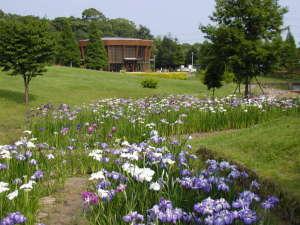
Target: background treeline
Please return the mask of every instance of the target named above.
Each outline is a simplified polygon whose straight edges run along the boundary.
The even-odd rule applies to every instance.
[[[54,19],[40,18],[35,18],[47,22],[55,44],[53,58],[50,63],[58,64],[68,66],[83,66],[94,69],[104,69],[107,64],[107,58],[105,51],[103,51],[103,46],[90,46],[90,57],[95,57],[98,55],[93,53],[93,49],[100,54],[99,59],[90,58],[83,63],[80,59],[80,52],[78,46],[78,40],[83,39],[92,39],[104,37],[125,37],[146,39],[150,39],[154,40],[153,57],[155,56],[155,69],[162,69],[175,70],[181,65],[188,65],[192,64],[192,54],[193,56],[193,63],[197,68],[206,69],[211,59],[211,42],[207,41],[200,43],[191,44],[185,43],[181,43],[174,37],[170,34],[163,36],[154,37],[151,33],[150,29],[145,26],[136,24],[132,21],[122,18],[111,19],[106,17],[102,12],[93,8],[83,10],[81,17],[58,17]],[[300,71],[300,48],[297,48],[295,40],[290,30],[287,28],[287,35],[283,39],[281,36],[276,39],[274,50],[279,58],[274,66],[276,71],[284,73],[291,73]],[[0,19],[14,19],[21,20],[26,17],[18,15],[6,13],[0,10]],[[93,61],[100,62],[96,65],[93,65]]]
[[[50,32],[55,43],[52,63],[68,66],[79,66],[84,62],[80,62],[80,53],[78,45],[78,40],[83,39],[92,39],[96,37],[100,38],[105,36],[110,37],[126,37],[148,39],[152,39],[154,38],[149,29],[145,26],[141,25],[137,25],[132,21],[123,18],[109,19],[101,12],[93,8],[83,10],[81,18],[70,16],[72,17],[58,17],[54,19],[42,18],[35,18],[38,20],[43,20],[48,24]],[[0,19],[9,20],[23,20],[27,17],[14,14],[5,13],[4,11],[0,10]],[[103,62],[99,64],[103,66],[107,63]],[[95,48],[102,49],[102,45]],[[106,58],[104,55],[100,58]],[[101,69],[98,66],[97,69]]]
[[[187,65],[192,64],[192,53],[194,64],[203,67],[207,43],[200,43],[190,44],[186,43],[182,44],[174,37],[169,34],[163,37],[154,37],[151,33],[150,29],[142,25],[137,25],[132,21],[122,18],[111,19],[106,17],[103,13],[96,9],[91,8],[83,11],[81,17],[58,17],[54,19],[40,18],[35,19],[43,20],[48,23],[51,35],[52,35],[55,45],[53,59],[51,63],[67,66],[78,66],[83,65],[89,68],[95,68],[88,62],[80,62],[80,52],[78,46],[78,40],[83,39],[91,39],[90,36],[95,37],[95,29],[98,30],[98,37],[125,37],[147,39],[154,40],[153,54],[152,59],[156,55],[155,66],[158,69],[162,68],[164,69],[173,70],[177,69],[180,65]],[[0,9],[0,19],[12,19],[21,20],[25,18],[24,16],[6,13]],[[100,69],[108,63],[102,62],[94,69]],[[108,57],[104,55],[104,56],[99,57],[104,59]],[[102,48],[101,46],[97,48]]]

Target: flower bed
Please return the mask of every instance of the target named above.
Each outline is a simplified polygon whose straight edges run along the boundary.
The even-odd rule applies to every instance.
[[[245,172],[226,162],[207,161],[207,167],[201,167],[202,163],[191,154],[187,136],[182,139],[183,135],[195,132],[247,127],[284,114],[299,113],[298,103],[288,100],[280,100],[261,98],[246,100],[233,97],[211,100],[204,100],[189,96],[169,96],[140,99],[105,99],[92,104],[72,108],[64,104],[56,108],[50,105],[45,105],[33,111],[31,131],[25,131],[22,139],[12,145],[0,146],[0,224],[35,224],[39,198],[54,191],[57,186],[63,184],[64,178],[73,174],[86,174],[91,173],[90,184],[86,192],[82,193],[83,205],[87,218],[94,224],[136,224],[140,223],[151,224],[173,223],[186,224],[250,224],[255,223],[272,224],[268,212],[277,202],[276,198],[261,199],[256,193],[259,185],[253,181],[252,185]],[[248,180],[247,186],[240,185],[240,180]]]
[[[125,223],[134,224],[258,224],[272,224],[268,215],[270,210],[277,205],[279,200],[272,196],[262,199],[255,193],[261,186],[257,181],[248,181],[249,185],[242,186],[238,183],[247,181],[249,175],[244,171],[240,171],[236,166],[224,161],[218,162],[214,160],[207,160],[206,168],[200,171],[193,169],[192,163],[197,157],[189,153],[190,146],[186,144],[186,140],[168,142],[163,138],[158,136],[157,132],[152,132],[150,139],[139,144],[131,144],[127,142],[122,142],[118,149],[105,148],[92,153],[91,157],[98,161],[105,168],[90,175],[91,185],[89,191],[82,194],[86,215],[90,220],[92,224],[121,224]],[[110,171],[105,169],[110,167]]]

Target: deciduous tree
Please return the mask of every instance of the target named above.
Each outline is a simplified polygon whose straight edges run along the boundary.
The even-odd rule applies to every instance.
[[[216,0],[216,7],[211,19],[214,23],[213,25],[203,26],[201,28],[214,47],[218,59],[229,65],[235,75],[245,83],[245,89],[244,96],[249,97],[249,85],[252,78],[258,75],[262,75],[270,72],[271,67],[269,65],[276,62],[276,57],[272,56],[272,52],[269,51],[270,42],[280,34],[283,23],[283,16],[287,10],[279,5],[277,0]],[[269,60],[274,60],[273,62]]]
[[[170,35],[164,37],[157,47],[158,47],[157,55],[156,60],[157,67],[160,67],[169,69],[173,70],[177,67],[183,64],[184,64],[184,57],[183,52],[180,45],[178,44],[176,39],[173,39]]]
[[[21,19],[10,19],[0,20],[0,68],[5,71],[8,71],[10,75],[21,75],[23,79],[25,88],[24,93],[24,100],[27,105],[29,101],[29,84],[33,77],[44,74],[46,65],[49,61],[53,52],[53,43],[49,31],[48,22],[29,16]]]
[[[94,8],[87,8],[89,9],[85,9],[82,13],[82,19],[87,20],[105,20],[106,18],[104,14],[98,10]]]

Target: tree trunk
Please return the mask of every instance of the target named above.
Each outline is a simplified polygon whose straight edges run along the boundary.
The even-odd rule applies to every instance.
[[[25,75],[23,76],[24,82],[24,89],[25,87],[24,92],[24,102],[27,106],[29,102],[29,80]]]
[[[245,87],[244,96],[245,98],[249,98],[249,79],[247,76],[245,83]]]

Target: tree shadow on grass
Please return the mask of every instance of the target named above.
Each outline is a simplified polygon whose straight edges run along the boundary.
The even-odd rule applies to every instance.
[[[5,100],[12,101],[18,103],[24,103],[24,93],[16,91],[1,89],[0,90],[0,99],[7,99]],[[29,100],[34,100],[37,98],[34,95],[30,94],[29,95]]]

